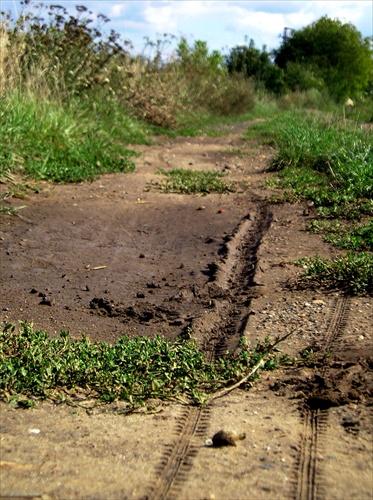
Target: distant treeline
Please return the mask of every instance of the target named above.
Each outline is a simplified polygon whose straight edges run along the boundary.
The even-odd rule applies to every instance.
[[[165,34],[155,41],[146,38],[143,53],[134,56],[131,41],[122,39],[116,31],[106,29],[110,20],[100,13],[96,18],[85,6],[77,6],[74,16],[62,6],[38,4],[35,8],[28,0],[21,2],[23,11],[16,19],[2,11],[3,22],[0,26],[0,92],[2,96],[14,90],[31,92],[44,99],[65,103],[74,98],[100,104],[103,100],[137,118],[154,125],[174,128],[190,113],[203,112],[221,115],[244,113],[253,108],[255,101],[264,92],[280,98],[294,93],[306,92],[316,102],[331,100],[336,103],[345,103],[347,99],[368,100],[373,98],[373,50],[372,39],[364,38],[355,26],[325,17],[300,30],[286,30],[279,48],[271,52],[264,47],[259,50],[248,36],[246,42],[231,49],[226,55],[220,51],[210,51],[206,42],[199,40],[189,43],[187,39]],[[171,56],[165,57],[166,48],[175,47]]]
[[[257,86],[263,86],[268,90],[281,94],[291,91],[312,89],[326,90],[338,101],[366,96],[373,96],[373,38],[363,38],[360,32],[351,24],[345,24],[338,20],[333,20],[327,17],[323,17],[312,24],[300,30],[285,30],[280,47],[271,53],[267,52],[265,47],[261,50],[257,49],[253,40],[247,45],[243,45],[233,48],[225,59],[229,72],[243,72],[246,76],[254,79]]]

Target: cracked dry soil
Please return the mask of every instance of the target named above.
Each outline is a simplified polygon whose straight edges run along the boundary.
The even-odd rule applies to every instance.
[[[31,195],[19,217],[1,217],[1,321],[28,320],[54,337],[67,328],[76,339],[85,331],[91,340],[113,342],[124,334],[175,337],[189,325],[205,351],[224,337],[223,345],[234,348],[235,334],[244,335],[252,342],[295,331],[280,347],[283,351],[296,356],[305,348],[332,353],[326,362],[266,372],[249,388],[236,390],[212,402],[206,410],[189,409],[174,403],[154,404],[153,410],[124,416],[120,402],[100,408],[90,408],[90,401],[77,393],[75,406],[39,403],[37,409],[19,410],[1,403],[0,442],[0,498],[115,499],[175,498],[186,499],[265,499],[282,498],[371,499],[373,494],[372,445],[372,369],[373,321],[372,298],[346,298],[336,292],[326,294],[319,290],[294,290],[286,286],[300,271],[290,263],[301,257],[319,255],[332,258],[340,251],[322,242],[321,237],[304,232],[306,220],[316,214],[307,205],[270,205],[272,191],[263,187],[271,149],[241,140],[239,129],[231,129],[223,138],[157,138],[155,145],[133,147],[143,154],[136,161],[136,173],[107,175],[94,182],[68,186],[43,184],[40,193]],[[164,194],[153,184],[161,179],[155,170],[181,168],[222,171],[237,184],[237,191],[229,194],[190,195]],[[247,436],[234,447],[213,447],[205,445],[219,429],[230,429]],[[20,205],[19,200],[11,199],[12,206]],[[253,259],[247,268],[248,254]],[[230,315],[226,323],[220,321]]]

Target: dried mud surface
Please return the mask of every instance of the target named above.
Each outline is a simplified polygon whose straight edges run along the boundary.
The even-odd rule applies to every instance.
[[[26,201],[11,199],[11,205],[27,205],[17,217],[1,217],[1,321],[27,320],[55,337],[64,328],[77,338],[85,331],[91,340],[114,342],[123,334],[138,335],[160,334],[173,339],[190,325],[205,352],[219,352],[219,343],[234,349],[237,335],[244,335],[252,342],[295,331],[280,347],[294,357],[305,349],[332,353],[325,361],[263,373],[251,388],[237,389],[201,409],[169,403],[126,416],[120,402],[96,409],[77,394],[77,406],[40,403],[36,409],[20,410],[1,403],[0,440],[0,498],[114,499],[177,498],[182,499],[373,498],[372,444],[372,393],[373,311],[371,298],[346,298],[336,292],[326,294],[319,290],[293,290],[286,286],[300,271],[290,263],[301,257],[319,255],[333,258],[339,251],[322,242],[321,237],[304,232],[306,220],[315,215],[307,205],[270,205],[272,191],[262,188],[272,150],[243,141],[239,129],[231,129],[224,138],[157,138],[153,146],[134,147],[142,153],[132,174],[107,175],[91,183],[63,186],[44,184],[39,194],[34,194]],[[236,193],[200,195],[164,194],[154,184],[161,179],[155,170],[183,167],[223,172],[238,185]],[[235,446],[211,447],[212,436],[223,428],[247,436]]]

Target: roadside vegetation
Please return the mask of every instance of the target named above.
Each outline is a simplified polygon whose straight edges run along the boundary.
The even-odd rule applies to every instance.
[[[245,383],[258,377],[257,368],[269,370],[274,369],[282,363],[292,362],[287,355],[272,352],[274,345],[267,340],[251,348],[242,340],[239,354],[231,354],[210,363],[199,349],[195,341],[183,338],[172,343],[159,335],[153,338],[141,337],[122,337],[114,345],[105,342],[93,343],[85,335],[79,340],[72,340],[68,332],[62,331],[59,339],[51,339],[45,332],[34,329],[32,325],[21,323],[18,331],[10,324],[6,325],[0,334],[0,396],[6,401],[16,403],[21,407],[35,406],[35,400],[48,398],[57,402],[66,402],[72,404],[77,393],[84,399],[96,400],[97,404],[121,400],[128,402],[128,412],[145,403],[149,399],[174,399],[185,403],[200,404],[207,403],[217,390],[231,386],[238,382]]]
[[[271,54],[265,48],[257,49],[253,39],[231,49],[228,54],[209,49],[205,41],[197,40],[191,44],[186,38],[165,34],[155,40],[145,39],[143,52],[134,56],[130,40],[123,40],[120,35],[110,28],[110,20],[100,13],[96,18],[85,6],[76,6],[75,15],[61,6],[38,4],[23,0],[22,10],[17,19],[3,12],[0,28],[0,136],[2,147],[0,154],[0,177],[9,170],[34,179],[76,183],[109,172],[125,172],[133,169],[133,154],[130,145],[149,142],[155,133],[179,134],[224,133],[224,124],[261,117],[274,116],[293,109],[315,109],[341,113],[346,97],[355,99],[355,107],[347,113],[354,119],[372,121],[373,64],[371,47],[354,26],[325,18],[301,30],[284,35],[280,47]],[[353,61],[345,55],[353,53]]]
[[[247,131],[246,137],[256,140],[269,142],[275,146],[276,152],[270,169],[274,174],[267,182],[273,188],[280,188],[278,196],[274,196],[272,201],[283,202],[306,201],[312,209],[316,209],[316,216],[307,225],[308,231],[324,235],[324,240],[343,249],[348,249],[355,252],[346,254],[343,258],[328,262],[317,257],[313,260],[299,261],[302,265],[307,267],[304,275],[308,278],[302,282],[311,285],[341,288],[352,294],[372,294],[373,290],[373,143],[373,134],[371,130],[332,115],[315,113],[303,114],[293,111],[268,121],[256,124]]]
[[[284,34],[280,47],[270,54],[264,46],[260,51],[249,38],[226,54],[208,48],[206,42],[164,35],[155,41],[146,39],[143,54],[134,55],[130,42],[108,28],[110,20],[99,14],[96,21],[85,6],[77,6],[75,16],[59,5],[39,5],[37,9],[29,1],[22,1],[22,14],[15,19],[3,12],[0,33],[0,181],[8,186],[1,199],[0,215],[15,215],[24,206],[8,207],[5,202],[12,197],[25,198],[35,187],[32,181],[82,182],[110,172],[128,172],[134,169],[132,144],[149,144],[155,134],[181,135],[224,134],[227,125],[265,117],[247,131],[245,138],[272,145],[276,152],[272,167],[271,186],[280,188],[274,202],[306,201],[317,210],[317,217],[309,223],[308,230],[322,234],[327,241],[350,252],[333,262],[317,257],[297,262],[305,268],[302,285],[342,289],[350,294],[373,294],[373,139],[373,65],[371,40],[363,38],[354,26],[324,17],[301,30]],[[0,374],[2,396],[9,401],[21,394],[32,404],[32,398],[51,397],[57,401],[68,400],[77,386],[102,402],[122,398],[135,405],[149,398],[187,397],[195,403],[203,402],[212,392],[241,380],[270,348],[257,345],[253,350],[242,344],[240,354],[208,363],[192,341],[167,342],[163,339],[123,338],[113,345],[92,343],[86,338],[74,342],[65,331],[59,339],[50,339],[47,334],[22,323],[18,332],[8,324],[1,333]],[[235,188],[218,174],[177,169],[171,172],[159,171],[166,178],[157,185],[165,191],[188,193],[228,192]],[[264,367],[278,367],[279,360],[270,356]],[[345,106],[347,98],[353,99],[354,105]]]
[[[305,274],[298,280],[298,284],[302,287],[320,287],[332,289],[338,288],[351,295],[373,295],[373,259],[371,254],[365,252],[355,253],[348,252],[344,255],[333,260],[324,259],[320,257],[300,259],[296,264],[305,268]]]
[[[256,134],[272,140],[277,150],[270,169],[279,175],[270,181],[275,186],[277,181],[278,185],[286,189],[285,196],[290,200],[309,199],[317,209],[319,215],[327,217],[337,217],[342,215],[347,219],[354,220],[373,214],[373,147],[371,131],[329,116],[311,113],[305,115],[299,112],[290,112],[270,121],[255,125],[247,131],[247,138]]]

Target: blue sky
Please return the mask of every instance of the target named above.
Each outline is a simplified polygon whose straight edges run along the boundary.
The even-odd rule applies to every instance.
[[[330,18],[353,23],[364,36],[373,36],[373,0],[314,0],[292,1],[218,0],[158,0],[86,1],[82,0],[68,1],[55,0],[42,3],[61,5],[74,12],[74,5],[84,5],[96,15],[102,13],[112,20],[106,27],[118,32],[134,44],[136,53],[142,53],[145,35],[153,40],[157,40],[157,34],[170,33],[178,37],[185,36],[190,40],[203,40],[207,42],[210,49],[222,50],[226,53],[230,48],[245,42],[245,37],[254,39],[257,48],[266,45],[268,50],[278,47],[281,41],[279,37],[286,26],[297,30],[328,14]],[[0,1],[2,10],[19,13],[21,8],[19,1]]]

